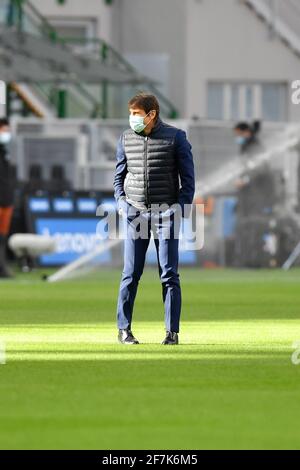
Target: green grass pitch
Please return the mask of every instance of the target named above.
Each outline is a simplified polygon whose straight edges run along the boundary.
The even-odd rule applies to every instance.
[[[282,272],[219,271],[181,270],[183,294],[182,326],[180,335],[181,345],[172,348],[160,345],[164,335],[163,310],[158,273],[148,268],[141,282],[135,308],[134,333],[143,344],[134,347],[117,345],[116,340],[115,313],[120,271],[103,271],[85,280],[77,280],[56,284],[43,283],[37,274],[22,276],[13,281],[0,283],[0,341],[6,341],[7,363],[0,366],[0,449],[7,449],[194,449],[271,449],[300,448],[300,367],[292,364],[293,343],[300,340],[300,271]]]

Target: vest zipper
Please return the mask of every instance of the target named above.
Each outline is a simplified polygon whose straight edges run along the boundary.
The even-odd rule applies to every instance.
[[[148,205],[148,183],[147,166],[147,147],[148,137],[146,136],[144,140],[145,140],[144,153],[145,156],[144,161],[145,169],[144,173],[145,179],[145,195],[146,199],[145,203],[147,207]]]

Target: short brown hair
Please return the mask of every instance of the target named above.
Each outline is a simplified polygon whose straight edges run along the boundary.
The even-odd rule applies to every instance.
[[[136,107],[140,109],[143,109],[146,113],[147,114],[152,110],[156,110],[158,119],[160,112],[160,107],[159,103],[157,99],[154,95],[144,92],[140,92],[128,101],[128,108],[132,108]]]

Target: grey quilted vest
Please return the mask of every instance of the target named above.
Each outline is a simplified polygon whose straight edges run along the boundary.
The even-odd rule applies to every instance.
[[[166,124],[159,117],[149,136],[143,133],[137,133],[131,129],[126,130],[123,134],[123,142],[127,163],[127,168],[128,172],[124,182],[124,189],[127,201],[138,208],[147,208],[152,204],[167,204],[172,205],[178,201],[179,191],[179,178],[177,161],[175,151],[175,137],[178,130],[176,127]]]

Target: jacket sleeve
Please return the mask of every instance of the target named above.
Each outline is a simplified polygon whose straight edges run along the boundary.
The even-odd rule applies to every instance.
[[[193,201],[195,192],[195,177],[193,157],[192,151],[192,147],[186,136],[186,132],[182,130],[179,130],[176,135],[175,142],[176,153],[178,164],[179,173],[181,185],[179,195],[178,202],[184,211],[184,205],[191,205]]]
[[[123,142],[123,133],[118,142],[116,156],[116,160],[117,160],[115,173],[114,180],[114,195],[116,200],[118,201],[120,197],[125,197],[124,185],[124,181],[127,173],[127,161],[124,149]]]

